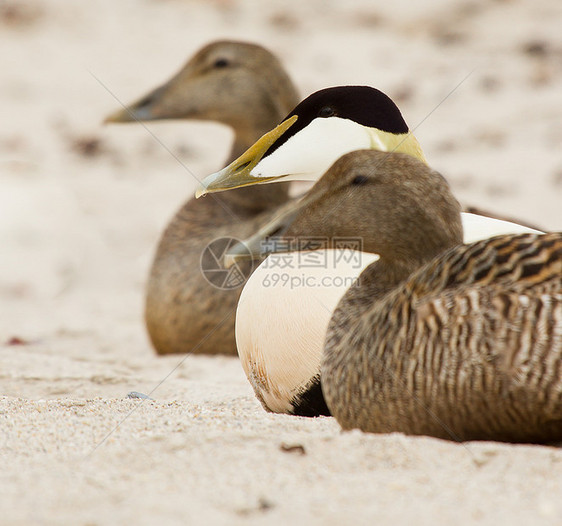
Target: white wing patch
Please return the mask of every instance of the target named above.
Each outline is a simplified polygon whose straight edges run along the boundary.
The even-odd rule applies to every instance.
[[[471,243],[499,235],[509,234],[530,233],[535,233],[542,234],[543,232],[514,223],[506,221],[487,217],[470,213],[461,213],[464,235],[464,243]]]

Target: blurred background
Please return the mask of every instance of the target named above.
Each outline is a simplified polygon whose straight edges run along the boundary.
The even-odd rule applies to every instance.
[[[380,88],[396,101],[421,144],[431,165],[445,175],[460,200],[551,229],[562,229],[562,3],[558,0],[434,0],[417,4],[405,1],[377,2],[370,0],[271,0],[267,2],[235,0],[93,0],[85,3],[66,0],[1,0],[0,5],[0,269],[0,341],[44,339],[108,351],[126,347],[131,352],[151,353],[142,324],[143,285],[159,234],[173,213],[194,191],[196,180],[140,125],[102,125],[102,120],[122,103],[130,103],[174,74],[198,48],[215,39],[236,38],[264,45],[281,59],[303,96],[330,85],[365,84]],[[172,121],[146,125],[199,179],[222,167],[230,148],[231,132],[218,124]]]

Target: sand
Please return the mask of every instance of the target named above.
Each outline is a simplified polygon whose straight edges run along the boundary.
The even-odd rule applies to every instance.
[[[370,1],[254,1],[138,0],[75,2],[60,0],[6,0],[0,4],[0,116],[0,523],[5,524],[454,524],[562,524],[562,450],[548,447],[486,443],[457,444],[421,437],[343,433],[331,418],[308,419],[267,414],[256,400],[236,358],[155,357],[142,324],[143,285],[158,236],[174,211],[194,191],[196,180],[221,167],[229,148],[230,132],[217,124],[168,122],[137,126],[102,126],[102,117],[166,79],[199,47],[216,38],[246,39],[266,45],[281,57],[303,95],[333,84],[370,84],[395,98],[433,165],[447,176],[460,200],[535,223],[545,229],[562,229],[562,5],[558,0],[453,2],[437,0],[411,5],[403,0],[377,5]],[[126,398],[131,391],[149,394],[153,400]]]

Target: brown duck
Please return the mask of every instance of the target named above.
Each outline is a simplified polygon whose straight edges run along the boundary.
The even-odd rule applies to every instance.
[[[321,369],[322,388],[328,408],[344,429],[356,428],[375,433],[399,432],[457,440],[491,440],[546,443],[562,441],[562,233],[504,235],[464,245],[460,208],[443,177],[412,156],[368,151],[355,151],[340,158],[303,200],[303,208],[287,231],[287,236],[363,237],[363,250],[379,255],[379,259],[367,267],[339,302],[328,327]]]
[[[184,204],[169,223],[160,239],[147,284],[145,315],[147,330],[158,354],[183,353],[236,354],[234,335],[234,315],[241,288],[220,288],[209,283],[200,270],[202,255],[210,242],[222,238],[246,238],[258,229],[259,225],[272,218],[272,210],[288,200],[288,182],[280,186],[272,185],[240,189],[200,201],[191,199]],[[106,122],[128,122],[140,120],[183,119],[213,120],[231,127],[236,135],[229,159],[234,159],[282,119],[299,102],[296,89],[277,58],[261,46],[236,41],[217,41],[206,46],[196,53],[174,77],[130,106],[109,116]],[[213,254],[207,252],[203,266],[213,265]],[[220,243],[212,249],[219,255],[224,247]],[[246,274],[252,270],[247,267],[236,269]],[[222,277],[214,283],[221,286]]]

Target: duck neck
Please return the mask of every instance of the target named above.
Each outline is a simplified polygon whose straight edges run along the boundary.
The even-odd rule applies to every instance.
[[[276,184],[257,185],[235,189],[215,194],[216,199],[228,206],[231,211],[239,216],[252,216],[273,208],[277,207],[286,202],[289,198],[289,187],[290,183],[274,183]]]

